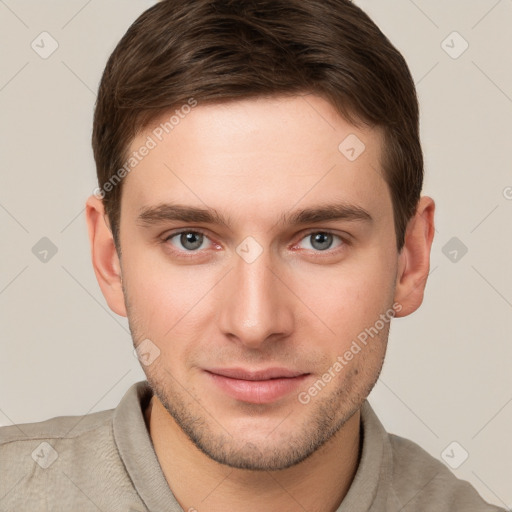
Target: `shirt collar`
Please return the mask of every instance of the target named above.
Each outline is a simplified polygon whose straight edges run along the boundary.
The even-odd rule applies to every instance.
[[[113,429],[114,437],[119,453],[134,486],[147,508],[151,511],[172,512],[182,512],[182,509],[176,500],[169,487],[155,453],[152,442],[146,427],[143,413],[152,395],[152,391],[147,381],[141,381],[131,386],[122,399],[114,413],[113,422]]]
[[[350,487],[344,499],[336,512],[381,512],[386,510],[386,505],[392,472],[392,451],[388,434],[368,401],[366,399],[361,406],[361,432],[362,452],[357,471]]]

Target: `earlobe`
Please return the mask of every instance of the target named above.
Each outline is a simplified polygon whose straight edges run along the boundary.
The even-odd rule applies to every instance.
[[[104,209],[103,202],[94,195],[89,197],[86,203],[86,215],[93,267],[100,288],[109,306],[113,311],[121,316],[127,316],[122,286],[121,267],[120,262],[113,238]]]
[[[409,221],[406,232],[404,245],[399,257],[394,301],[402,305],[401,311],[395,316],[400,317],[409,315],[418,309],[422,302],[430,267],[430,253],[435,229],[434,222],[435,203],[432,198],[423,195],[419,202],[414,217]]]

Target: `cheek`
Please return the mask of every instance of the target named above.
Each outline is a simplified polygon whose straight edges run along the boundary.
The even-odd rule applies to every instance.
[[[301,299],[330,330],[334,332],[339,343],[348,343],[364,329],[373,325],[390,306],[393,300],[394,286],[394,274],[392,270],[392,262],[376,251],[374,254],[359,257],[355,256],[336,267],[309,267],[307,272],[301,272],[300,279],[294,278],[297,288],[297,294]]]
[[[149,250],[146,255],[126,252],[126,261],[130,262],[123,269],[130,306],[130,315],[137,319],[137,324],[148,333],[148,337],[152,336],[162,341],[187,326],[192,321],[198,305],[215,283],[216,271],[206,266],[174,266],[165,261],[164,257],[152,257]]]

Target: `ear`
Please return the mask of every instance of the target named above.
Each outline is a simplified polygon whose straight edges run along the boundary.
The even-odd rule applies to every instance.
[[[432,198],[423,195],[419,202],[414,216],[408,223],[405,236],[405,243],[400,253],[399,257],[394,300],[403,307],[395,316],[400,317],[406,316],[417,310],[423,301],[424,291],[430,268],[430,253],[435,229],[434,220],[435,203]]]
[[[102,200],[93,195],[86,200],[86,215],[93,267],[98,282],[102,292],[111,310],[122,316],[127,316],[122,287],[121,267],[120,262],[105,212]]]

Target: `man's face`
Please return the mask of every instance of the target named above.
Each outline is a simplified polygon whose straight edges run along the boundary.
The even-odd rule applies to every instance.
[[[385,352],[390,323],[379,320],[393,305],[398,258],[390,195],[381,172],[381,133],[374,129],[359,130],[338,116],[331,105],[317,96],[295,97],[240,101],[227,104],[197,106],[159,141],[152,131],[167,115],[133,140],[130,151],[137,151],[151,137],[157,143],[123,182],[120,236],[123,288],[131,332],[136,346],[143,341],[153,363],[142,366],[157,397],[174,420],[201,450],[215,460],[235,467],[258,469],[282,469],[303,460],[330,438],[358,409],[378,378]],[[344,355],[366,328],[373,333],[349,361]],[[355,136],[366,145],[364,150],[355,144]],[[211,219],[192,210],[209,211]],[[180,208],[155,210],[164,204]],[[343,208],[353,209],[343,216]]]

